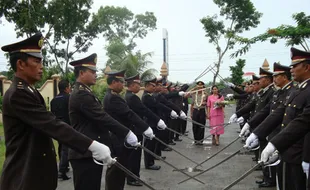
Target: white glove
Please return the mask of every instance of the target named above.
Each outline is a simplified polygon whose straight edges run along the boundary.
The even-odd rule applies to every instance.
[[[151,139],[155,136],[152,129],[151,130],[151,126],[150,128],[149,126],[147,130],[143,132],[143,136],[144,134],[147,138]]]
[[[245,136],[245,134],[251,132],[249,131],[250,127],[250,126],[247,122],[243,127],[239,135],[239,137]]]
[[[272,156],[272,155],[276,150],[276,149],[272,143],[270,141],[262,152],[261,154],[261,158],[260,160],[265,163],[267,162],[270,156]]]
[[[182,111],[180,113],[180,118],[185,119],[187,118],[186,114]]]
[[[167,128],[167,127],[165,123],[162,119],[160,119],[157,125],[160,129],[164,129],[163,130]]]
[[[94,140],[90,146],[89,146],[88,150],[92,152],[92,154],[93,158],[99,161],[101,161],[109,165],[113,163],[113,160],[111,156],[111,152],[109,148],[109,147]]]
[[[240,124],[244,123],[244,118],[243,117],[239,117],[237,120],[237,123]]]
[[[253,133],[251,133],[249,137],[246,139],[246,144],[245,142],[244,148],[252,149],[253,148],[258,146],[259,144],[259,140],[257,136]]]
[[[185,92],[183,91],[179,91],[178,95],[179,93],[179,96],[184,96]]]
[[[174,119],[178,118],[178,114],[173,110],[172,109],[171,114],[170,116]]]
[[[125,141],[127,141],[125,142],[132,146],[134,146],[134,147],[138,145],[138,140],[135,134],[131,131],[129,131],[129,134],[128,132],[127,137]]]
[[[230,117],[229,122],[230,123],[236,122],[237,118],[237,116],[238,115],[234,114]]]
[[[307,179],[309,176],[308,177],[309,174],[309,163],[308,162],[304,162],[303,160],[302,165],[304,173],[307,175]]]

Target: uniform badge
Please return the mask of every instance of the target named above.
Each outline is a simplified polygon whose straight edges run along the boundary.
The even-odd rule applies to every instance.
[[[97,57],[94,58],[94,63],[97,64]]]
[[[41,48],[43,46],[44,42],[43,38],[41,38],[38,42],[38,46]]]

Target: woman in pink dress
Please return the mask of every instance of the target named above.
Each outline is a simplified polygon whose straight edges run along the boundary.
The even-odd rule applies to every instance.
[[[212,86],[211,93],[207,100],[207,117],[209,120],[210,126],[212,126],[210,132],[213,135],[212,142],[213,145],[219,145],[219,136],[222,134],[224,134],[224,129],[223,125],[224,121],[224,107],[222,106],[213,105],[217,102],[224,101],[224,97],[223,96],[219,94],[219,91],[217,86]]]

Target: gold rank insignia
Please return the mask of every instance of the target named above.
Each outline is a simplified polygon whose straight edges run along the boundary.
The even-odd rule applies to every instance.
[[[19,89],[24,89],[23,83],[22,82],[18,82],[17,87]]]

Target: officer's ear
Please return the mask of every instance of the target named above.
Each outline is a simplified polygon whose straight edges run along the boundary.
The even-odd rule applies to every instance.
[[[28,64],[27,65],[27,61],[23,61],[22,59],[18,59],[16,62],[16,66],[17,70],[21,70],[21,71],[25,69],[25,68]]]

